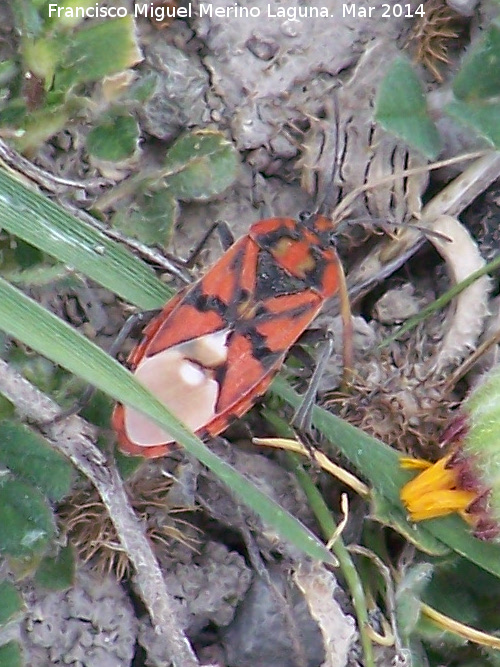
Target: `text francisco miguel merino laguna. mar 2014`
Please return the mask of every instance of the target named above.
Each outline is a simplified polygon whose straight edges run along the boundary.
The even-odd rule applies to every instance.
[[[203,17],[236,18],[246,19],[255,18],[279,18],[291,21],[299,21],[304,19],[325,18],[338,18],[338,14],[332,15],[327,7],[317,6],[277,6],[270,4],[264,7],[230,5],[222,7],[212,3],[199,3],[198,7],[194,10],[191,3],[179,7],[174,4],[139,3],[135,4],[133,11],[134,17],[140,17],[149,18],[161,22],[169,18],[185,19],[195,16]],[[124,7],[103,6],[98,3],[91,6],[79,6],[75,4],[68,6],[62,6],[51,3],[49,7],[49,17],[68,18],[122,18],[128,15],[129,11]],[[423,5],[419,5],[419,9],[412,9],[410,4],[395,3],[373,7],[359,6],[355,3],[342,3],[342,16],[354,18],[374,18],[373,13],[379,11],[382,18],[394,16],[411,18],[415,15],[424,14]]]

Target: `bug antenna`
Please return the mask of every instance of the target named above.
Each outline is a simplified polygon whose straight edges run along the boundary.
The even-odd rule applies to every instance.
[[[332,127],[330,131],[333,141],[332,152],[334,161],[332,170],[330,180],[326,187],[321,201],[318,201],[316,213],[329,217],[337,204],[338,192],[338,188],[336,184],[336,176],[339,165],[339,146],[340,136],[339,119],[340,117],[338,96],[334,93],[332,97],[330,111],[332,118]]]
[[[356,217],[356,218],[343,219],[336,225],[336,232],[340,234],[344,233],[349,227],[356,224],[363,225],[372,230],[378,228],[380,232],[392,236],[394,228],[408,229],[409,228],[419,231],[426,237],[430,237],[437,238],[444,241],[451,242],[452,240],[450,237],[440,232],[432,230],[425,226],[410,222],[405,222],[392,220],[389,222],[384,218],[377,218],[369,216]]]

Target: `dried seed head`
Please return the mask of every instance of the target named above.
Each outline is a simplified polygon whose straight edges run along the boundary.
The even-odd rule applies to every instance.
[[[440,84],[444,80],[439,67],[440,63],[449,64],[448,50],[450,42],[457,39],[460,33],[458,26],[460,16],[447,5],[444,0],[429,0],[425,4],[425,14],[416,21],[409,37],[408,44],[415,47],[415,60],[423,65]]]

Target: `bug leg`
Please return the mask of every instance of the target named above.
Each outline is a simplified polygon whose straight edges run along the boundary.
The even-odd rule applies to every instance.
[[[312,423],[312,412],[319,384],[333,350],[333,332],[327,331],[325,342],[320,352],[311,380],[299,406],[293,417],[293,423],[302,430],[310,431]],[[340,312],[342,321],[343,339],[343,362],[344,366],[342,384],[344,390],[348,385],[352,374],[353,352],[353,328],[349,297],[345,277],[341,265],[339,265],[339,274],[340,282],[339,286]]]
[[[208,229],[186,259],[182,261],[183,266],[187,268],[192,268],[210,238],[213,234],[215,230],[218,230],[219,224],[218,220],[208,228]]]
[[[145,326],[159,313],[159,309],[153,309],[151,310],[134,313],[128,317],[116,337],[109,349],[108,354],[114,358],[117,356],[127,338],[131,335],[131,333],[139,327],[143,328]]]
[[[234,238],[226,222],[221,220],[218,220],[212,224],[192,251],[187,259],[182,261],[182,265],[187,268],[191,268],[193,267],[201,252],[215,231],[217,232],[223,249],[225,252],[234,242]]]
[[[135,313],[128,317],[109,349],[109,355],[115,358],[123,346],[125,341],[139,324],[143,327],[146,324],[160,311],[156,310],[151,310],[139,313]],[[95,388],[89,384],[83,391],[79,398],[70,406],[62,410],[52,419],[38,423],[39,426],[43,426],[57,423],[79,412],[88,405],[95,392]]]
[[[217,231],[223,250],[226,251],[234,244],[234,237],[229,227],[225,221],[220,220],[215,223]]]
[[[312,412],[314,405],[319,384],[333,351],[333,334],[328,331],[326,337],[321,349],[316,364],[315,368],[307,389],[303,396],[300,404],[292,418],[292,423],[299,429],[306,432],[311,431],[312,421]]]

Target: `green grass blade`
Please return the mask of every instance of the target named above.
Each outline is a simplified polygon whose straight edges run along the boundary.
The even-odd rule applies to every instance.
[[[418,314],[410,318],[400,327],[394,332],[388,336],[379,344],[378,349],[382,349],[399,338],[404,334],[416,327],[420,322],[425,320],[435,312],[443,308],[463,291],[477,280],[485,275],[492,274],[500,268],[500,255],[498,255],[486,265],[472,273],[463,280],[452,287],[435,300],[420,310]]]
[[[319,540],[296,519],[256,488],[245,478],[214,454],[167,410],[152,394],[136,381],[132,374],[98,347],[86,339],[64,322],[37,304],[11,285],[0,279],[0,329],[107,393],[116,400],[127,404],[144,413],[165,429],[195,457],[206,466],[268,524],[272,526],[281,536],[315,559],[331,561],[331,556]]]
[[[399,467],[400,454],[388,446],[323,409],[316,406],[313,411],[313,424],[355,467],[377,492],[393,504],[403,520],[405,510],[400,501],[400,487],[413,476]],[[500,578],[500,545],[481,541],[473,536],[464,522],[457,515],[445,518],[435,519],[415,524],[408,522],[408,532],[412,532],[417,543],[419,532],[426,532],[469,560]],[[289,387],[283,379],[277,378],[273,383],[271,391],[296,409],[300,403],[301,397]]]
[[[28,187],[6,172],[0,169],[0,227],[49,254],[75,270],[86,275],[131,303],[143,309],[161,308],[172,292],[156,278],[153,272],[142,262],[121,246],[107,238],[104,234],[72,216],[57,205]]]

